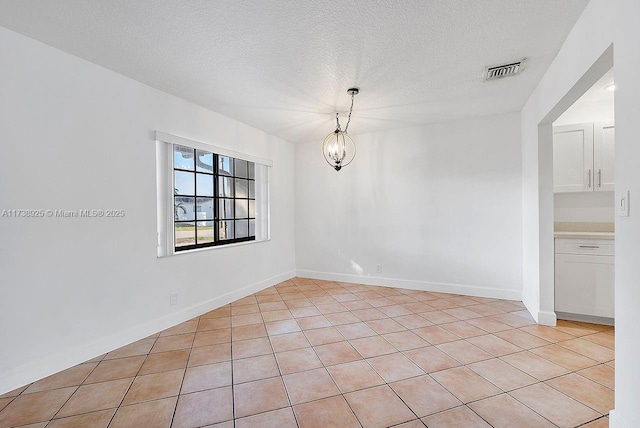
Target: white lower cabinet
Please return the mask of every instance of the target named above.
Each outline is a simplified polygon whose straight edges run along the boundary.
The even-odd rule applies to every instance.
[[[560,238],[556,238],[555,247],[555,311],[570,314],[609,318],[614,318],[614,267],[613,240]]]

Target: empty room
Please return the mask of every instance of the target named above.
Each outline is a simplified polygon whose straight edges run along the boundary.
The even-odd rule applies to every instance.
[[[640,426],[640,348],[636,326],[640,325],[640,226],[633,200],[640,194],[639,143],[640,95],[639,4],[633,0],[394,0],[237,0],[0,0],[0,133],[3,151],[0,179],[0,428],[125,427],[302,427],[545,427],[632,428]]]

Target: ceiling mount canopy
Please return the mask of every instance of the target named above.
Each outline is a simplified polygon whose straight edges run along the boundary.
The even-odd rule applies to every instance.
[[[347,133],[351,118],[353,108],[354,98],[361,90],[357,87],[351,87],[346,91],[351,97],[351,104],[347,123],[343,132],[341,129],[339,119],[339,113],[336,113],[336,129],[325,137],[322,147],[324,157],[328,164],[337,171],[352,162],[356,153],[356,146],[354,141]]]

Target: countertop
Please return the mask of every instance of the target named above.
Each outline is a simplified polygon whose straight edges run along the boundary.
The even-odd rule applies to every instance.
[[[554,238],[593,239],[614,239],[614,223],[584,222],[556,222],[554,225]]]
[[[554,231],[554,237],[557,238],[592,239],[614,239],[614,232],[599,232],[577,231]]]

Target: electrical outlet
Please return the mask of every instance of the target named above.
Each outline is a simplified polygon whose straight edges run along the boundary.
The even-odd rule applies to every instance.
[[[178,293],[176,292],[172,293],[170,293],[170,306],[174,306],[177,305],[178,297]]]
[[[376,264],[376,273],[381,273],[382,271],[382,265],[380,264]]]

